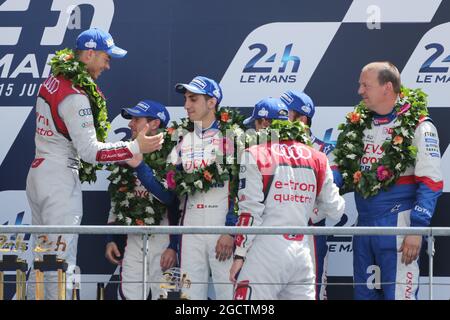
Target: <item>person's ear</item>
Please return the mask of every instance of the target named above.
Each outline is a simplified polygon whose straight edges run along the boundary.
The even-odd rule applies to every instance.
[[[308,118],[304,115],[300,115],[298,119],[299,121],[306,125],[307,125],[308,121]]]
[[[211,98],[207,100],[207,105],[208,109],[212,110],[216,108],[215,107],[217,103],[217,99],[214,97]]]
[[[393,91],[393,86],[392,82],[387,82],[386,84],[385,82],[384,89],[384,95],[387,95],[388,93]]]
[[[91,49],[90,49],[86,51],[85,57],[88,62],[93,60],[96,54],[96,51],[95,51]]]
[[[159,119],[153,119],[153,120],[149,122],[150,130],[154,130],[159,128],[161,123],[161,120]]]
[[[263,121],[263,127],[266,128],[270,126],[271,124],[271,119],[268,119],[264,118]]]

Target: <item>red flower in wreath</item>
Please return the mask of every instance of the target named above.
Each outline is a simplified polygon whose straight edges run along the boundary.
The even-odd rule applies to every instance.
[[[393,142],[394,145],[399,145],[403,143],[403,138],[402,136],[398,136],[398,135],[394,137]]]
[[[357,184],[361,179],[362,175],[361,171],[356,171],[353,176],[353,180],[354,184]]]
[[[206,169],[203,173],[203,175],[206,181],[207,180],[209,182],[211,182],[213,177],[211,173],[208,171]]]
[[[229,114],[226,112],[222,112],[221,115],[221,121],[224,122],[228,122],[229,120]]]
[[[347,117],[351,123],[355,124],[360,122],[361,116],[361,114],[356,112],[350,112],[347,116]]]

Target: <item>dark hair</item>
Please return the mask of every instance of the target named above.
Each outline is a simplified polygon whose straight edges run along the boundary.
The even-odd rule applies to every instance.
[[[215,98],[215,97],[210,96],[205,94],[202,95],[204,96],[206,101],[208,101],[213,98]],[[216,113],[217,112],[219,108],[219,104],[220,103],[216,102],[215,108]],[[218,101],[217,98],[216,99],[216,100],[217,102]]]
[[[395,65],[388,61],[383,61],[385,62],[381,62],[385,67],[380,68],[378,71],[378,78],[379,84],[383,85],[387,83],[387,82],[391,82],[395,93],[398,94],[400,93],[401,85],[400,73]]]

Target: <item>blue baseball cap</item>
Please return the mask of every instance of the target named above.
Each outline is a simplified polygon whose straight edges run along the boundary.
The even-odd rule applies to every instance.
[[[176,92],[184,94],[187,91],[198,94],[203,94],[217,99],[217,105],[221,102],[223,96],[221,87],[219,86],[217,82],[209,78],[202,76],[196,76],[189,84],[177,83],[175,87]]]
[[[163,105],[157,102],[150,100],[142,100],[135,106],[131,108],[122,108],[121,113],[122,117],[126,119],[130,119],[133,117],[148,117],[158,119],[163,123],[164,127],[168,127],[167,126],[170,120],[170,116],[167,108]]]
[[[297,91],[293,91],[289,90],[284,93],[280,98],[286,105],[289,110],[293,110],[312,119],[314,115],[315,111],[315,107],[313,101],[308,95],[303,92]]]
[[[253,111],[252,116],[244,120],[243,124],[247,125],[258,119],[266,118],[264,119],[288,120],[288,110],[285,104],[280,99],[276,98],[270,98],[272,97],[260,100],[254,107]]]
[[[89,50],[104,51],[110,56],[114,58],[123,58],[127,53],[127,51],[115,45],[112,37],[109,33],[97,28],[91,28],[79,34],[76,41],[76,49],[81,50]]]

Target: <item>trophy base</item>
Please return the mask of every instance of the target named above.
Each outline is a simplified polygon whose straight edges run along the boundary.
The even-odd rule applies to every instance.
[[[168,292],[167,296],[167,300],[181,300],[181,292],[179,291],[177,292]]]
[[[185,295],[178,291],[176,292],[167,292],[167,296],[161,295],[160,294],[159,300],[188,300]]]

